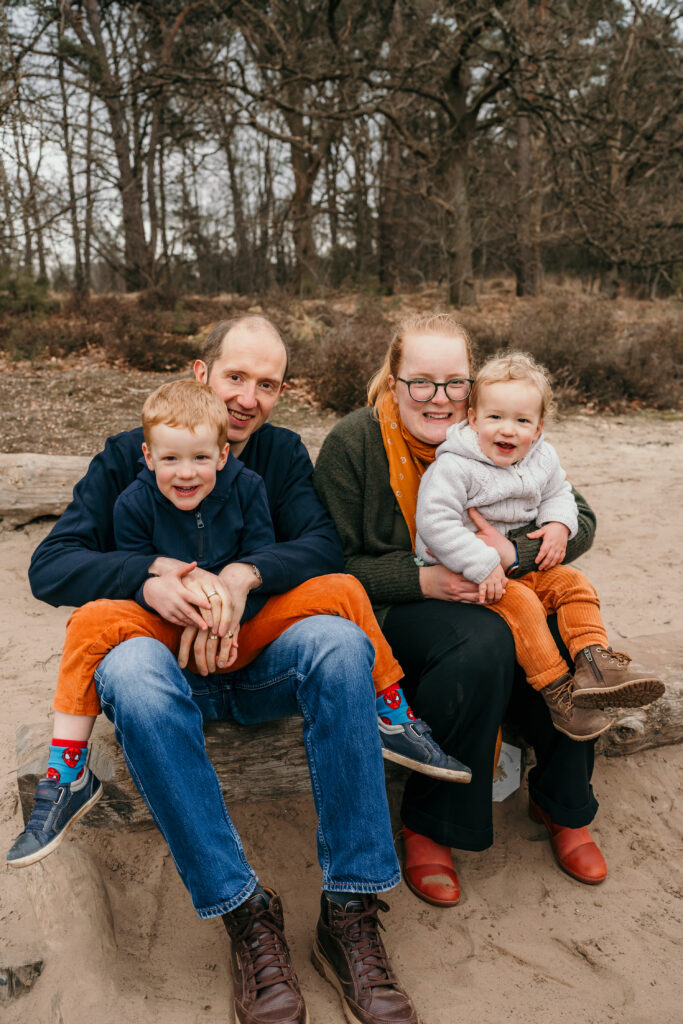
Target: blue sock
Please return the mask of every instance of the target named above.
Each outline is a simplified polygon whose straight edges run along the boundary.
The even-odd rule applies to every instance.
[[[399,683],[396,683],[379,693],[376,699],[376,706],[377,714],[385,724],[398,725],[417,720],[412,711]]]
[[[62,784],[69,784],[75,782],[82,773],[85,767],[88,751],[87,741],[62,740],[53,737],[49,750],[48,768],[46,774],[48,778],[56,779]]]

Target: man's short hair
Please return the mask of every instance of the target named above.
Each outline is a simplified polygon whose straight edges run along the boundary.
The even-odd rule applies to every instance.
[[[210,375],[213,365],[221,356],[225,338],[230,331],[239,326],[244,326],[254,332],[258,330],[267,330],[275,336],[281,343],[284,349],[286,358],[285,368],[283,379],[287,376],[289,361],[289,349],[287,343],[274,323],[266,317],[259,314],[246,314],[217,322],[204,340],[202,359],[207,369],[207,379]]]
[[[207,385],[191,379],[184,379],[165,383],[148,396],[142,408],[142,424],[146,444],[150,445],[150,429],[159,424],[188,429],[194,432],[200,426],[207,423],[215,429],[219,448],[221,450],[227,441],[229,422],[226,406],[216,393]]]

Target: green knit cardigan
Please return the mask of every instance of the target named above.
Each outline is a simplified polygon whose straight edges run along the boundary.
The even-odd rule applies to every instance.
[[[347,572],[358,578],[370,597],[380,624],[390,606],[424,599],[419,582],[419,569],[414,560],[409,532],[390,485],[388,465],[379,424],[369,407],[351,413],[338,422],[326,437],[315,465],[314,483],[319,496],[332,517],[342,542]],[[583,497],[573,490],[578,509],[578,533],[568,542],[565,562],[573,561],[589,549],[595,534],[595,515]],[[536,569],[535,558],[540,548],[541,540],[530,540],[525,534],[537,526],[532,523],[511,532],[508,536],[517,546],[519,565],[510,577],[521,576]]]

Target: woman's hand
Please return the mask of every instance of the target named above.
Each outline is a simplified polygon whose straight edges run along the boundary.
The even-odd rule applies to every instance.
[[[517,560],[517,552],[513,543],[485,519],[477,509],[471,507],[468,511],[469,516],[476,528],[476,536],[497,551],[500,557],[502,566],[505,571]]]
[[[441,564],[430,566],[424,566],[419,568],[419,579],[422,592],[425,597],[440,600],[479,603],[479,587],[460,574],[453,573]]]
[[[565,557],[569,532],[568,527],[558,522],[550,522],[526,535],[531,539],[542,538],[542,543],[538,554],[535,560],[539,570],[547,570],[561,563]]]
[[[479,585],[479,602],[482,604],[495,604],[502,598],[507,584],[507,580],[502,565],[498,564],[494,569]]]

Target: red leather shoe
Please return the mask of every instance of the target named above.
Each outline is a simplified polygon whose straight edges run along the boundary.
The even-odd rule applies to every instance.
[[[602,854],[590,835],[587,827],[575,828],[563,827],[553,823],[547,814],[530,800],[529,807],[529,816],[533,821],[544,824],[549,834],[552,849],[559,866],[569,875],[583,883],[594,885],[601,883],[607,876],[607,867]]]
[[[460,898],[460,887],[453,864],[450,848],[439,844],[403,826],[404,862],[404,877],[407,884],[417,897],[430,904],[444,908],[456,906]]]

